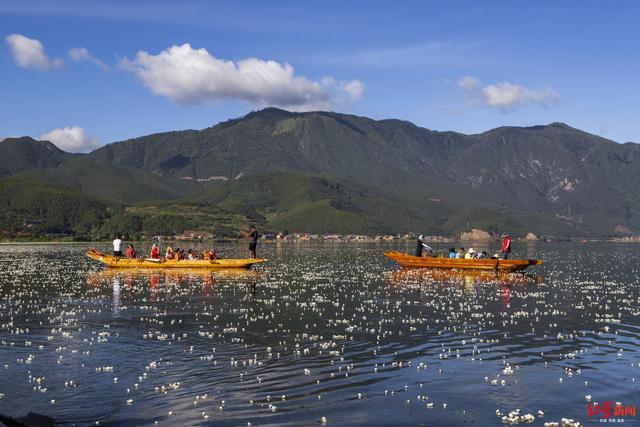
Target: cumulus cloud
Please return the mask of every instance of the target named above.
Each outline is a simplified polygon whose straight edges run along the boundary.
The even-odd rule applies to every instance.
[[[64,64],[61,58],[49,58],[44,49],[43,45],[39,40],[29,38],[19,34],[10,34],[4,38],[10,48],[15,61],[17,65],[23,68],[32,68],[42,70],[47,70],[60,67]]]
[[[293,67],[286,63],[282,64],[276,61],[251,58],[233,61],[216,58],[203,48],[193,49],[189,43],[178,46],[172,46],[156,55],[143,51],[138,52],[134,59],[125,58],[120,63],[120,67],[135,74],[154,94],[164,96],[179,104],[196,104],[225,99],[236,99],[260,106],[277,106],[295,111],[329,109],[334,101],[337,84],[333,78],[327,76],[318,82],[296,75]],[[364,88],[363,83],[342,82],[339,88],[349,94],[352,99],[360,97]]]
[[[558,93],[550,87],[546,87],[539,91],[533,90],[527,88],[507,81],[483,86],[480,80],[472,76],[465,76],[458,81],[458,86],[466,92],[469,98],[469,102],[473,104],[480,104],[506,112],[512,111],[527,104],[537,104],[547,107],[557,102],[560,97]]]
[[[360,99],[365,89],[365,84],[358,80],[353,80],[349,82],[342,82],[340,85],[341,90],[348,94],[352,101],[356,101]]]
[[[59,148],[68,152],[87,152],[99,147],[100,145],[97,139],[87,134],[83,128],[77,126],[54,129],[44,134],[39,137],[40,140],[47,140],[52,142]]]
[[[78,62],[88,62],[92,63],[96,65],[105,71],[109,69],[107,65],[92,55],[86,48],[82,47],[73,48],[68,51],[69,56],[73,61]]]

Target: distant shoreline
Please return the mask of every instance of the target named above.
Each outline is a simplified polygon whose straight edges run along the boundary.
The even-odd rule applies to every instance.
[[[306,243],[341,244],[382,244],[399,243],[412,244],[416,241],[412,239],[378,240],[318,239],[305,240],[281,239],[266,239],[268,240],[260,239],[259,244],[297,244]],[[50,246],[57,245],[71,246],[92,245],[110,245],[112,240],[104,241],[42,241],[32,240],[30,241],[0,241],[0,246],[18,246],[22,245],[29,246],[46,245]],[[582,244],[603,242],[610,243],[640,243],[640,239],[626,239],[614,238],[608,239],[604,238],[598,239],[577,239],[540,239],[536,240],[518,239],[514,239],[514,242],[523,243],[558,243],[563,242],[584,243]],[[203,240],[199,241],[179,240],[162,240],[164,245],[169,243],[174,244],[192,245],[208,244],[231,243],[244,243],[247,239],[222,239],[220,240]],[[458,240],[454,239],[448,240],[426,240],[425,238],[424,242],[432,244],[442,244],[473,245],[480,246],[498,242],[498,240]],[[131,243],[140,245],[154,243],[150,240],[125,240],[125,243]]]

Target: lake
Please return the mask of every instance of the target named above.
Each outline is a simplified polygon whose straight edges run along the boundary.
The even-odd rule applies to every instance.
[[[518,275],[502,276],[401,270],[381,254],[386,250],[413,251],[413,244],[260,243],[257,253],[270,261],[248,272],[111,272],[84,256],[87,245],[0,245],[0,413],[19,417],[30,411],[48,415],[67,425],[219,425],[223,426],[308,425],[501,425],[510,411],[512,422],[525,422],[529,413],[537,426],[568,418],[587,425],[603,416],[592,412],[607,402],[640,405],[640,253],[638,245],[605,243],[515,243],[513,256],[544,258],[545,264]],[[245,244],[220,244],[217,251],[227,257],[245,257]],[[639,422],[640,415],[613,418]]]

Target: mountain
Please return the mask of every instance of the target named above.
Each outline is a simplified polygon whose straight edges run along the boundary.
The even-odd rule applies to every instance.
[[[28,137],[20,138],[7,138],[0,141],[0,177],[13,175],[20,172],[38,168],[42,169],[55,168],[59,167],[65,160],[75,156],[58,149],[53,143],[46,141],[38,141]]]
[[[110,215],[111,206],[99,200],[57,184],[24,178],[9,177],[0,179],[0,235],[6,235],[13,236],[23,234],[37,236],[50,233],[55,234],[67,234],[88,237],[101,227]]]
[[[503,127],[474,135],[429,130],[401,120],[378,120],[330,112],[295,113],[269,108],[206,129],[160,133],[110,144],[85,155],[72,155],[45,147],[46,142],[20,139],[25,147],[12,149],[15,167],[4,174],[38,179],[63,185],[83,194],[127,205],[156,199],[217,209],[269,228],[321,232],[381,232],[420,231],[452,234],[471,227],[560,236],[603,236],[640,231],[640,144],[619,144],[560,123],[529,127]],[[50,155],[31,155],[45,148]]]

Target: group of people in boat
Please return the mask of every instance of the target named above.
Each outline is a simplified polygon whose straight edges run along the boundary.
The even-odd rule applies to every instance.
[[[218,259],[218,255],[215,249],[205,249],[199,254],[193,249],[186,250],[181,248],[172,249],[169,245],[166,249],[164,258],[168,260],[214,260]],[[119,257],[123,256],[121,249],[122,245],[122,240],[117,236],[113,243],[113,255]],[[138,255],[133,245],[128,244],[124,252],[124,257],[126,258],[135,259]],[[149,258],[154,259],[160,259],[160,251],[157,244],[154,243],[151,249]]]
[[[173,249],[169,246],[166,248],[165,259],[170,260],[214,260],[219,259],[215,249],[208,250],[204,249],[200,255],[193,249],[189,249],[185,254],[185,250],[180,248]]]
[[[493,255],[489,257],[487,251],[477,252],[471,247],[467,250],[463,247],[457,249],[454,247],[449,248],[449,252],[447,256],[443,254],[435,254],[432,248],[425,243],[424,243],[422,234],[418,237],[415,255],[419,257],[426,256],[435,257],[433,256],[447,257],[451,259],[508,259],[509,255],[511,252],[511,238],[508,233],[504,233],[501,235],[502,241],[501,250]]]
[[[164,259],[170,260],[214,260],[218,259],[218,255],[215,249],[208,250],[204,249],[200,255],[193,249],[189,249],[185,253],[185,249],[177,248],[175,250],[170,246],[166,248]],[[254,259],[257,258],[256,253],[258,239],[259,235],[255,226],[251,226],[249,232],[245,235],[249,240],[249,249],[250,257]],[[124,244],[120,235],[117,235],[113,242],[113,257],[123,257],[122,246]],[[124,257],[133,259],[137,257],[137,253],[132,245],[128,244],[124,252]],[[161,259],[160,250],[157,244],[153,243],[149,258],[154,259]]]

